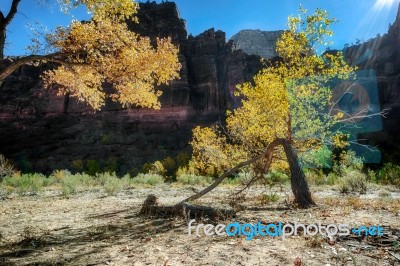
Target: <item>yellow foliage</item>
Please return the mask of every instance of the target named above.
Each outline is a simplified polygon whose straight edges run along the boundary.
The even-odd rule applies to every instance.
[[[101,21],[105,18],[109,18],[116,19],[121,21],[132,18],[135,13],[136,13],[138,8],[138,4],[131,0],[117,0],[119,1],[111,0],[57,0],[61,5],[63,10],[67,12],[70,9],[77,6],[82,4],[86,6],[89,12],[93,13],[93,19],[97,21]]]
[[[243,98],[241,107],[227,113],[226,127],[223,134],[230,137],[222,137],[220,131],[214,128],[198,128],[193,131],[193,160],[200,169],[204,169],[210,165],[226,167],[257,155],[269,145],[275,139],[280,138],[289,139],[298,151],[307,150],[315,147],[319,148],[328,142],[337,141],[332,137],[337,133],[331,132],[337,120],[325,111],[331,99],[331,89],[325,84],[332,78],[347,78],[353,73],[354,69],[346,64],[341,53],[331,54],[327,53],[320,55],[317,50],[320,45],[326,45],[326,38],[334,33],[328,28],[335,20],[328,17],[327,12],[319,9],[311,15],[307,15],[306,10],[301,8],[302,15],[288,18],[288,31],[284,32],[277,43],[276,50],[280,59],[273,62],[267,62],[267,66],[254,77],[253,81],[239,85],[236,95]],[[286,161],[275,160],[272,167],[279,169],[287,169]],[[279,158],[284,158],[282,149],[278,149],[274,154]],[[296,136],[292,136],[295,130]]]
[[[170,39],[157,39],[156,47],[153,47],[149,38],[140,36],[133,32],[129,31],[124,20],[133,17],[137,9],[137,4],[130,0],[117,1],[103,0],[82,0],[78,1],[62,0],[65,5],[85,4],[93,14],[92,20],[88,22],[81,22],[75,21],[67,28],[58,27],[53,33],[46,36],[46,41],[64,57],[61,67],[44,73],[43,77],[46,88],[54,83],[61,85],[60,94],[68,93],[87,103],[97,111],[104,105],[106,96],[126,107],[133,106],[153,108],[161,108],[158,99],[162,92],[155,90],[154,85],[166,84],[171,80],[179,77],[180,64],[178,60],[179,49],[172,44]],[[104,91],[104,84],[111,87],[111,94]]]

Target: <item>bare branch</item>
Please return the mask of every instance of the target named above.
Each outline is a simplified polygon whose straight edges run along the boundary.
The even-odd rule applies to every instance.
[[[223,174],[217,179],[210,186],[190,197],[185,199],[176,205],[181,205],[189,201],[195,200],[203,196],[218,186],[225,178],[239,170],[239,169],[243,167],[251,164],[262,158],[267,157],[267,165],[269,169],[269,165],[272,160],[272,155],[273,151],[277,146],[282,144],[286,140],[280,139],[276,139],[268,145],[267,149],[264,152],[264,153],[254,158],[248,160],[244,162],[238,164],[236,167],[232,168]]]
[[[11,6],[10,10],[7,16],[4,19],[4,15],[2,21],[4,24],[4,26],[7,26],[11,21],[16,13],[17,13],[17,9],[19,4],[21,0],[13,0]]]
[[[64,58],[72,54],[70,54],[57,52],[56,53],[45,55],[32,55],[20,58],[15,61],[8,66],[0,72],[0,82],[3,81],[10,75],[20,67],[31,62],[38,61],[48,61],[68,66],[81,66],[86,64],[79,64],[66,61]]]

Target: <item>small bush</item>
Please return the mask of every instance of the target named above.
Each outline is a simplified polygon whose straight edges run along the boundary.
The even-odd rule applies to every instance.
[[[244,184],[247,184],[253,176],[253,173],[248,170],[245,170],[240,172],[232,178],[226,178],[222,183],[222,184],[230,186],[236,186]]]
[[[281,171],[272,170],[267,174],[265,179],[265,183],[271,187],[275,185],[281,185],[286,183],[290,180],[289,176],[285,173]]]
[[[366,175],[361,172],[357,170],[350,170],[346,172],[344,176],[340,178],[339,183],[339,189],[341,193],[345,193],[356,192],[363,194],[365,194],[367,189],[367,180]]]
[[[170,157],[164,158],[161,162],[165,171],[167,175],[173,175],[176,170],[176,163],[174,159]]]
[[[11,176],[12,174],[16,172],[13,165],[6,159],[4,155],[0,154],[0,179],[7,176]]]
[[[334,185],[338,182],[338,177],[336,173],[332,172],[327,175],[320,169],[306,169],[305,172],[306,177],[309,184],[318,186],[325,185]]]
[[[264,205],[278,202],[280,198],[278,194],[274,193],[270,194],[265,194],[261,195],[260,200],[261,204],[263,204]]]
[[[107,172],[99,174],[96,174],[96,178],[101,186],[104,187],[104,188],[108,195],[114,195],[123,189],[123,181],[117,177],[115,172],[111,173]]]
[[[212,183],[213,179],[210,177],[199,176],[192,174],[184,174],[177,177],[177,182],[178,182],[185,185],[195,185],[206,186]]]
[[[108,158],[108,160],[104,162],[104,167],[103,171],[106,172],[112,173],[114,172],[118,172],[119,168],[118,158],[117,160],[117,158],[112,156],[113,157]]]
[[[67,170],[56,170],[49,176],[53,178],[54,178],[56,182],[61,182],[61,180],[62,180],[68,176],[72,175],[71,174],[71,172]]]
[[[199,175],[199,172],[192,161],[189,161],[187,165],[179,167],[177,171],[176,172],[176,176],[179,176],[187,174],[191,175],[191,174],[195,175]]]
[[[339,179],[338,175],[334,172],[329,173],[326,177],[326,184],[329,185],[335,185],[338,181]]]
[[[142,168],[141,173],[146,174],[152,174],[164,176],[166,175],[166,170],[163,165],[160,161],[156,161],[153,163],[148,163],[144,164]]]
[[[122,181],[118,178],[111,178],[107,180],[104,185],[104,188],[108,195],[114,195],[121,191],[123,189],[123,185]]]
[[[361,171],[362,170],[364,165],[363,162],[362,158],[356,156],[356,153],[353,151],[348,151],[346,152],[342,152],[339,157],[339,161],[334,167],[334,171],[338,172],[337,173],[341,172],[345,172],[347,168],[349,168]],[[335,169],[335,167],[337,168],[339,169]]]
[[[7,191],[12,192],[10,191],[15,191],[19,194],[24,194],[28,192],[36,193],[40,191],[44,186],[49,184],[51,182],[44,175],[35,173],[36,174],[13,174],[12,176],[8,176],[4,178],[2,185]]]
[[[321,172],[323,171],[312,169],[305,169],[304,172],[307,180],[310,185],[323,185],[325,180],[325,175]]]
[[[395,165],[391,163],[387,163],[379,170],[378,175],[378,181],[383,184],[391,184],[400,187],[400,167],[399,165]]]
[[[369,182],[376,183],[378,182],[378,177],[376,172],[370,169],[368,169],[367,172],[367,178]]]
[[[61,186],[63,195],[66,196],[70,195],[82,190],[98,185],[99,182],[95,180],[92,176],[87,175],[89,174],[84,174],[76,173],[78,174],[70,175],[65,175],[61,181]]]
[[[141,173],[135,177],[131,179],[132,184],[143,184],[153,186],[164,183],[164,179],[163,176],[156,174],[145,174]]]
[[[68,196],[77,192],[78,188],[78,183],[79,183],[78,179],[74,176],[70,176],[70,177],[63,179],[61,183],[62,194],[65,196]]]
[[[131,175],[129,174],[124,175],[121,179],[122,184],[123,188],[123,189],[127,189],[132,187],[133,184]]]
[[[84,164],[82,160],[75,160],[73,161],[72,161],[71,165],[74,170],[80,172],[82,172],[84,169]]]
[[[100,165],[100,163],[96,160],[88,160],[87,163],[87,174],[93,176],[97,175],[95,174],[98,173],[99,173],[101,168]]]

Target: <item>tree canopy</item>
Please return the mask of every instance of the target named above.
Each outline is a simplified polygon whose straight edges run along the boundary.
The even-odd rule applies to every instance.
[[[347,79],[354,75],[354,68],[347,65],[341,52],[331,53],[323,53],[319,51],[323,46],[328,45],[327,38],[333,34],[329,26],[336,21],[330,17],[326,11],[318,9],[312,14],[308,14],[306,9],[300,8],[300,15],[288,17],[288,29],[283,33],[276,46],[278,58],[265,62],[265,67],[254,77],[253,81],[238,85],[236,95],[242,98],[242,105],[235,110],[227,112],[227,117],[225,125],[194,129],[192,142],[193,152],[192,164],[202,173],[211,173],[220,174],[225,170],[231,168],[241,162],[258,157],[268,151],[265,157],[260,160],[252,161],[252,168],[258,178],[264,178],[264,174],[272,168],[291,168],[292,189],[299,204],[305,206],[314,205],[298,158],[297,153],[315,149],[321,149],[326,145],[336,145],[342,147],[346,145],[346,129],[338,126],[344,119],[352,120],[332,100],[332,90],[331,81]]]
[[[112,1],[108,0],[58,0],[62,9],[66,12],[79,5],[85,5],[92,16],[91,21],[74,21],[67,27],[60,26],[44,36],[45,43],[39,44],[45,47],[45,54],[35,54],[17,59],[10,65],[0,71],[0,80],[3,80],[22,65],[33,61],[58,63],[59,67],[45,72],[42,76],[46,88],[57,83],[61,95],[66,94],[75,97],[91,106],[94,110],[99,110],[104,104],[107,97],[121,104],[125,107],[133,105],[139,107],[160,108],[158,98],[162,92],[155,89],[155,85],[167,84],[171,80],[179,77],[180,64],[178,60],[178,48],[172,44],[170,39],[157,39],[155,48],[148,37],[143,37],[129,30],[125,22],[129,19],[137,22],[135,15],[138,9],[138,4],[131,0]],[[17,10],[20,1],[13,0],[12,5]],[[6,27],[10,21],[0,25]]]
[[[345,114],[341,112],[331,112],[327,111],[331,104],[332,89],[327,82],[333,78],[346,79],[353,74],[354,68],[348,66],[340,52],[318,54],[318,49],[322,46],[327,45],[327,37],[333,34],[329,27],[335,20],[329,17],[326,11],[318,9],[310,16],[305,9],[301,9],[301,15],[288,18],[288,28],[277,42],[278,60],[266,62],[267,66],[254,77],[253,81],[239,85],[237,95],[243,98],[241,106],[232,112],[228,111],[225,128],[218,127],[208,128],[195,128],[192,144],[194,151],[194,161],[200,169],[205,165],[209,165],[229,167],[241,160],[257,155],[273,141],[280,138],[288,139],[299,150],[304,150],[327,143],[340,145],[338,136],[342,136],[340,130],[333,130]]]

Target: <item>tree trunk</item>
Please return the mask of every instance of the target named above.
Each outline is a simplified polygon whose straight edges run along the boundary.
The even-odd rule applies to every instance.
[[[4,53],[6,37],[6,28],[1,25],[0,26],[0,61],[4,59]]]
[[[302,208],[308,208],[314,205],[316,205],[312,198],[305,175],[301,167],[299,162],[298,157],[294,149],[288,140],[283,140],[282,144],[284,148],[285,153],[287,157],[290,169],[291,175],[291,186],[293,194],[294,194],[296,203]]]

